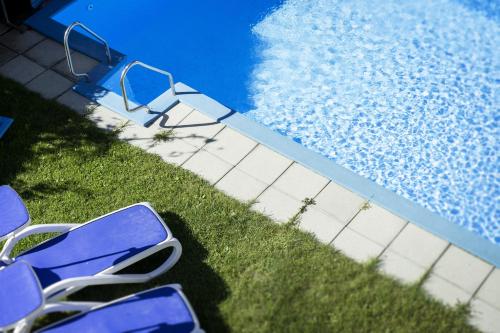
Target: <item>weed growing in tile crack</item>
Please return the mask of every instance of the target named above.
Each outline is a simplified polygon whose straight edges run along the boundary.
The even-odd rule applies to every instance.
[[[381,263],[381,259],[376,257],[370,259],[365,263],[364,264],[366,268],[372,271],[375,271],[380,267]]]
[[[129,125],[130,127],[130,120],[129,122],[128,120],[121,123],[115,128],[111,131],[112,135],[116,137],[118,137]]]
[[[173,129],[168,129],[170,130],[166,130],[158,132],[153,135],[153,141],[156,145],[157,144],[161,142],[165,142],[173,140],[175,134]]]
[[[309,206],[317,204],[313,198],[305,198],[302,202],[303,204],[300,208],[298,212],[293,216],[290,219],[287,223],[288,226],[297,226],[300,222],[300,218],[307,210]]]
[[[370,202],[365,202],[361,208],[361,210],[367,210],[371,208],[371,206]]]

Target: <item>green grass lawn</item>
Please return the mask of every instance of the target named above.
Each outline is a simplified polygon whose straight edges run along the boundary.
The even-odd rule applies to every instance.
[[[329,246],[320,244],[310,235],[302,232],[292,225],[277,225],[263,215],[251,211],[248,206],[230,198],[190,172],[165,163],[157,156],[148,154],[115,138],[115,134],[99,130],[89,121],[55,102],[45,100],[9,80],[0,77],[0,114],[15,118],[14,124],[0,141],[0,183],[12,185],[26,201],[34,223],[83,222],[124,206],[148,200],[164,219],[183,246],[183,255],[174,268],[162,276],[145,284],[88,288],[75,295],[71,299],[109,300],[151,287],[169,283],[181,283],[207,332],[466,332],[475,331],[467,324],[468,310],[466,306],[447,307],[427,296],[418,285],[404,286],[378,273],[375,262],[365,265],[357,264]],[[39,237],[22,243],[19,250],[40,241]],[[134,269],[139,270],[156,263],[158,258],[154,258]]]

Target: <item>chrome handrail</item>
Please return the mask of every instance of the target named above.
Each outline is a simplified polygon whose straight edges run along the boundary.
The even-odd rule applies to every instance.
[[[80,22],[73,22],[66,30],[64,36],[64,46],[67,60],[69,69],[72,74],[78,78],[82,77],[89,78],[88,74],[84,73],[76,73],[74,69],[73,63],[69,46],[69,36],[71,32],[75,27],[79,26],[86,31],[103,43],[105,47],[107,59],[109,64],[111,64],[111,55],[109,46],[107,42],[93,31],[89,28]]]
[[[124,82],[127,74],[131,68],[137,65],[153,71],[167,76],[169,80],[170,88],[173,96],[176,96],[175,86],[172,74],[168,72],[136,60],[129,63],[123,70],[121,74],[120,83],[124,104],[126,111],[131,112],[137,111],[142,108],[147,108],[148,112],[152,112],[149,106],[144,104],[131,109],[129,105],[125,84]]]

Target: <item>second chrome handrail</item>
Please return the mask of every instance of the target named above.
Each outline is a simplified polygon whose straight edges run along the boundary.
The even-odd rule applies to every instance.
[[[109,46],[107,42],[93,31],[89,28],[80,22],[73,22],[66,30],[64,36],[64,45],[68,66],[71,73],[78,78],[82,77],[89,78],[88,73],[76,73],[74,69],[71,53],[69,45],[69,37],[71,32],[74,28],[78,26],[85,30],[104,44],[106,52],[107,59],[109,64],[111,64],[111,54]]]
[[[143,104],[131,109],[128,101],[128,97],[125,85],[125,79],[127,74],[131,68],[137,65],[158,73],[167,76],[169,80],[170,88],[172,95],[176,96],[174,81],[172,74],[168,72],[155,67],[151,66],[140,61],[133,61],[127,65],[123,70],[121,74],[120,83],[125,109],[129,112],[133,112],[143,108],[145,108],[150,112],[153,110],[147,105]]]

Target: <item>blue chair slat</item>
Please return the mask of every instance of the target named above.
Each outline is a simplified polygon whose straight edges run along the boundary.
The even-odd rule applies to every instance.
[[[0,329],[14,324],[32,313],[43,306],[44,302],[41,288],[37,278],[30,266],[23,262],[19,261],[0,269]]]
[[[14,190],[9,186],[5,185],[0,187],[0,237],[5,236],[27,224],[30,219],[27,209],[22,200],[15,190]]]
[[[94,275],[135,255],[167,239],[168,233],[162,221],[147,207],[143,205],[135,205],[92,221],[66,233],[62,234],[43,243],[18,256],[15,260],[23,260],[29,263],[37,274],[43,288],[64,279],[68,278]]]
[[[82,314],[74,316],[41,330],[40,332],[48,333],[67,332],[98,332],[103,333],[110,332],[162,332],[177,333],[192,332],[196,325],[188,305],[179,291],[171,287],[165,286],[128,297]]]

